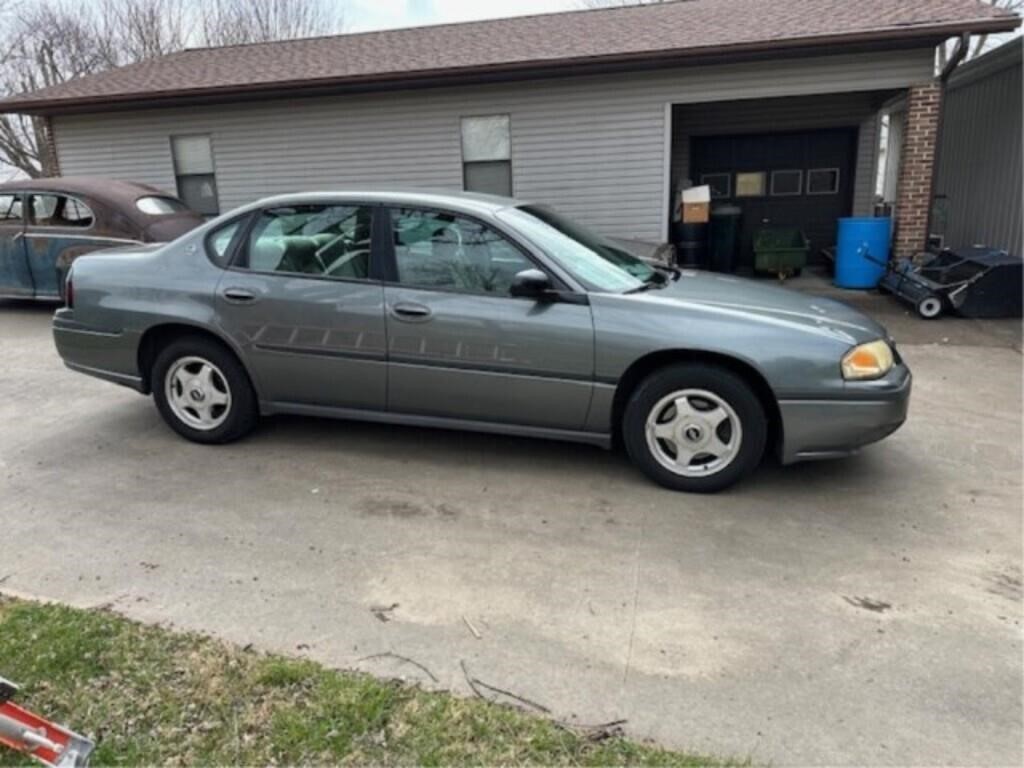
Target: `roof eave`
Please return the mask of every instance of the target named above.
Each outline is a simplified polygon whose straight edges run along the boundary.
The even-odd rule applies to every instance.
[[[1020,24],[1020,17],[1008,16],[922,27],[910,27],[870,32],[739,44],[727,46],[679,49],[607,56],[538,60],[472,67],[386,73],[340,78],[309,79],[235,85],[211,88],[180,89],[157,92],[139,92],[87,97],[46,99],[20,99],[16,97],[0,101],[0,111],[39,115],[100,112],[229,101],[241,101],[272,96],[308,96],[350,91],[382,90],[600,73],[686,64],[720,63],[776,57],[813,55],[823,50],[848,53],[883,46],[887,48],[935,46],[947,38],[965,33],[984,34],[1014,31]]]

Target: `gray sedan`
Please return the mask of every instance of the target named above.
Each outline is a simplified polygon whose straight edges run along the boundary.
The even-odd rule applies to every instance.
[[[221,217],[166,245],[106,251],[76,260],[66,286],[67,305],[54,316],[55,344],[68,367],[152,394],[161,415],[176,432],[198,443],[225,443],[246,435],[262,415],[290,413],[551,438],[610,446],[621,443],[637,466],[656,482],[676,490],[708,492],[724,489],[752,471],[771,450],[784,462],[844,456],[895,431],[906,418],[912,376],[882,326],[844,304],[738,278],[651,266],[549,209],[501,198],[458,194],[354,192],[292,195],[265,200]]]

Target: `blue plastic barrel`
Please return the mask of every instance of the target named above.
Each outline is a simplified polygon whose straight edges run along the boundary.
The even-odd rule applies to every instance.
[[[835,285],[842,288],[857,289],[868,289],[876,287],[884,274],[890,253],[891,217],[854,217],[839,219],[835,271]]]

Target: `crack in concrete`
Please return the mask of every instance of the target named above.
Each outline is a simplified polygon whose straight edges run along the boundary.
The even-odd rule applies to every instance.
[[[631,611],[631,623],[626,662],[623,673],[622,684],[623,690],[627,683],[633,655],[637,621],[639,588],[640,562],[640,552],[644,537],[646,514],[646,509],[641,513],[634,555],[634,564],[633,597]]]

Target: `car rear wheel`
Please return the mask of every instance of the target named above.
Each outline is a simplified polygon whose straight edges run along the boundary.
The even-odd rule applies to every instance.
[[[630,458],[650,478],[669,489],[699,493],[713,493],[732,486],[755,468],[762,458],[767,437],[766,417],[758,397],[742,378],[727,369],[700,363],[683,363],[655,371],[637,387],[626,406],[623,423],[623,439]]]
[[[185,337],[172,342],[159,353],[153,366],[151,377],[154,400],[161,415],[172,429],[193,442],[208,444],[220,444],[238,439],[253,429],[258,419],[256,399],[246,372],[232,352],[213,340],[197,337]]]

